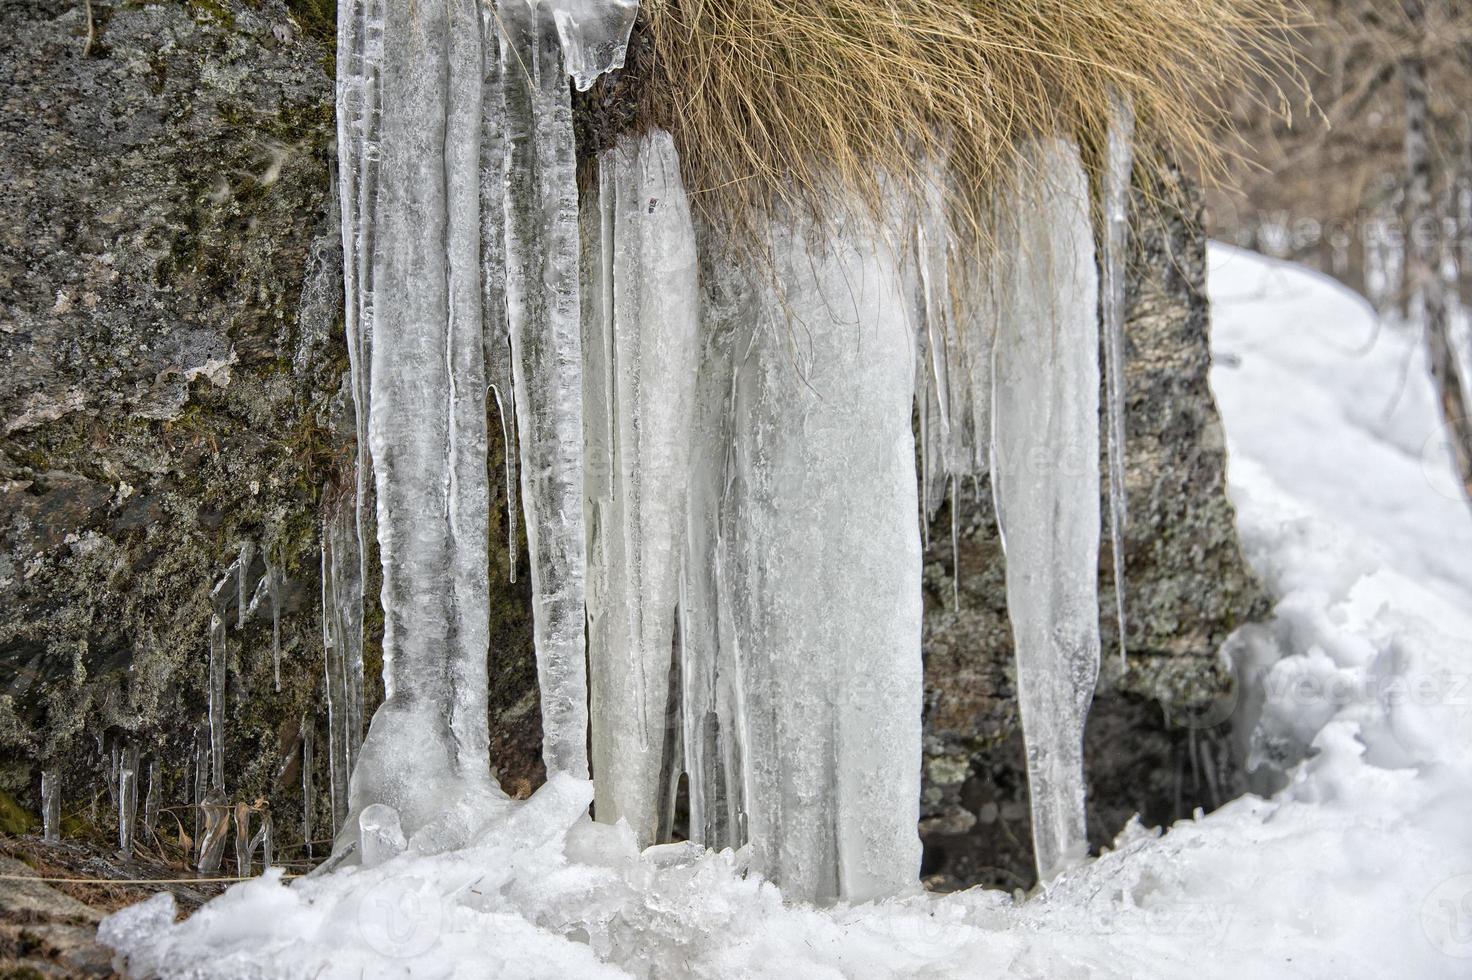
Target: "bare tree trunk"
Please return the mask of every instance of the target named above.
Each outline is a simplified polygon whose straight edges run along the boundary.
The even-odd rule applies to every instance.
[[[1437,401],[1449,431],[1457,473],[1472,506],[1472,419],[1469,419],[1459,361],[1450,336],[1451,321],[1446,284],[1441,267],[1444,254],[1444,224],[1433,199],[1433,162],[1429,138],[1430,116],[1426,66],[1418,43],[1414,52],[1406,55],[1400,64],[1405,106],[1405,128],[1404,145],[1408,180],[1406,196],[1408,301],[1413,310],[1419,306]],[[1417,39],[1424,35],[1424,0],[1403,0],[1403,9]]]

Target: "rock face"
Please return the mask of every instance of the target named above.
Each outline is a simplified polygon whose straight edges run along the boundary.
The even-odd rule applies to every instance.
[[[17,0],[6,5],[0,44],[0,524],[0,787],[34,802],[38,759],[65,769],[63,813],[79,811],[102,789],[91,776],[125,738],[165,764],[165,793],[184,803],[181,780],[203,713],[209,590],[246,539],[286,575],[283,692],[272,692],[269,615],[229,631],[228,712],[232,790],[283,798],[299,720],[320,670],[320,633],[316,620],[316,499],[339,462],[328,434],[345,357],[339,338],[335,232],[328,212],[332,95],[322,47],[281,4],[123,3]]]
[[[68,833],[107,830],[111,753],[126,741],[160,764],[166,803],[189,803],[185,775],[204,722],[210,591],[247,540],[284,575],[282,691],[273,690],[270,615],[228,624],[227,788],[232,801],[270,800],[280,855],[300,861],[302,722],[317,731],[315,821],[321,838],[329,827],[323,710],[318,526],[323,492],[345,484],[353,453],[345,399],[338,236],[332,205],[332,7],[317,0],[110,2],[78,0],[8,0],[0,42],[0,762],[0,789],[35,814],[41,765],[61,771]],[[1174,187],[1181,207],[1147,219],[1131,285],[1130,374],[1129,670],[1110,668],[1089,728],[1093,830],[1104,841],[1137,809],[1154,823],[1221,799],[1231,778],[1209,724],[1212,701],[1229,684],[1215,654],[1230,628],[1264,608],[1240,560],[1223,489],[1223,450],[1209,391],[1202,239],[1188,194]],[[934,883],[1027,883],[1031,873],[1026,801],[999,548],[985,484],[959,501],[959,609],[953,608],[949,512],[940,514],[927,556],[925,834]],[[543,778],[526,571],[493,594],[491,753],[507,790],[525,794]],[[368,603],[369,709],[376,703],[376,615]],[[505,548],[493,549],[493,581],[506,583]],[[1168,727],[1161,705],[1192,720],[1197,727]],[[1108,631],[1113,597],[1101,596]]]

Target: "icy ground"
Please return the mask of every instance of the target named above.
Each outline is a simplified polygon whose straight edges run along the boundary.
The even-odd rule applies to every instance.
[[[478,844],[448,855],[400,855],[382,865],[284,885],[275,873],[243,883],[178,925],[167,893],[111,917],[100,929],[135,974],[173,976],[599,977],[603,976],[814,977],[1447,977],[1472,975],[1472,525],[1452,479],[1416,344],[1389,325],[1377,330],[1367,306],[1335,285],[1299,268],[1219,246],[1212,255],[1217,390],[1231,453],[1231,488],[1248,557],[1279,601],[1274,621],[1242,631],[1228,647],[1244,683],[1235,714],[1253,759],[1290,767],[1285,781],[1264,765],[1255,777],[1272,798],[1245,797],[1160,835],[1134,827],[1113,851],[1063,877],[1047,895],[1018,903],[998,891],[909,897],[853,908],[784,907],[774,887],[738,874],[739,858],[667,846],[639,855],[628,835],[584,820],[590,785],[562,776],[479,832]]]

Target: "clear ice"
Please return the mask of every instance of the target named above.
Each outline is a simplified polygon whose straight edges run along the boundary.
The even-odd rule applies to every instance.
[[[377,506],[377,535],[383,575],[385,701],[374,717],[351,775],[348,812],[337,839],[344,846],[357,838],[356,813],[377,802],[395,807],[410,833],[435,821],[451,801],[491,789],[486,721],[488,618],[487,550],[489,489],[486,461],[486,383],[482,330],[480,182],[484,51],[480,5],[474,0],[433,0],[420,4],[347,5],[339,16],[365,38],[374,38],[376,194],[367,206],[359,199],[344,216],[345,247],[364,247],[372,280],[347,283],[372,310],[372,332],[365,342],[367,358],[355,368],[355,391],[367,393],[367,431]],[[349,130],[361,113],[350,100],[339,130]],[[350,76],[339,90],[365,87],[368,82]],[[339,167],[359,178],[348,153]]]
[[[1015,640],[1018,691],[1028,770],[1035,855],[1042,883],[1086,857],[1082,735],[1099,668],[1097,569],[1100,524],[1098,456],[1098,288],[1088,183],[1076,145],[1051,139],[1032,146],[1007,216],[999,254],[1008,258],[998,281],[1001,304],[996,335],[992,474],[999,528],[1005,550],[1007,604]]]
[[[861,901],[911,886],[919,869],[918,819],[921,701],[921,557],[911,411],[916,356],[909,301],[894,247],[853,224],[812,227],[797,221],[773,225],[770,238],[771,275],[715,276],[709,289],[690,529],[689,617],[682,644],[686,667],[686,752],[691,786],[692,826],[712,846],[750,841],[755,866],[796,899]]]
[[[657,842],[671,782],[667,743],[674,724],[667,711],[678,601],[699,332],[695,233],[672,137],[659,131],[623,141],[600,159],[600,190],[592,206],[584,250],[589,268],[583,341],[588,550],[587,622],[595,812],[601,822],[627,820],[642,847]]]
[[[1101,323],[1104,334],[1107,434],[1107,452],[1111,550],[1121,664],[1126,658],[1124,535],[1128,517],[1125,471],[1126,422],[1125,369],[1125,328],[1130,196],[1132,187],[1134,118],[1133,106],[1122,97],[1116,95],[1107,136],[1106,161],[1101,198],[1103,222],[1102,282],[1100,292]]]
[[[505,147],[504,167],[505,283],[523,503],[531,569],[534,630],[544,730],[544,759],[548,771],[586,777],[588,716],[585,656],[585,575],[582,354],[580,315],[578,205],[570,97],[556,32],[549,29],[547,11],[522,0],[510,0],[498,7]]]

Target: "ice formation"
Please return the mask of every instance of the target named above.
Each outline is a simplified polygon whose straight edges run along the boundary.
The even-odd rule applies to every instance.
[[[549,30],[547,9],[520,0],[498,6],[506,141],[503,171],[507,307],[521,479],[531,571],[533,611],[547,769],[585,777],[588,773],[584,603],[586,546],[583,517],[583,410],[580,314],[578,208],[570,98],[556,31]]]
[[[123,750],[118,771],[118,832],[119,850],[126,857],[132,856],[137,816],[139,767],[139,751],[136,745],[129,744]]]
[[[667,710],[680,583],[680,561],[686,521],[687,477],[699,334],[695,231],[679,175],[679,161],[670,135],[659,132],[626,140],[600,159],[600,189],[589,215],[584,250],[589,273],[583,319],[586,519],[588,534],[587,622],[595,808],[600,821],[627,820],[643,846],[667,838],[674,774],[667,736],[678,730]]]
[[[1041,882],[1086,857],[1082,731],[1099,670],[1100,647],[1097,596],[1097,556],[1100,530],[1098,456],[1098,288],[1088,182],[1075,145],[1052,139],[1035,145],[1004,227],[1007,268],[1001,279],[995,358],[992,483],[1006,562],[1007,605],[1015,640],[1018,696],[1026,750],[1035,856]]]
[[[324,660],[324,689],[328,727],[328,769],[334,831],[346,817],[348,802],[348,780],[357,759],[363,736],[362,571],[356,525],[356,510],[350,498],[336,496],[324,488],[326,503],[321,532],[322,617]]]
[[[1111,553],[1121,663],[1126,659],[1124,533],[1128,518],[1125,471],[1126,417],[1125,368],[1125,328],[1130,196],[1132,187],[1134,118],[1132,105],[1117,95],[1107,136],[1106,157],[1099,203],[1103,221],[1100,299],[1100,321],[1102,326],[1106,393],[1107,449]]]
[[[912,887],[919,864],[921,538],[914,519],[1006,459],[992,447],[1021,439],[1055,454],[1047,473],[1011,468],[994,479],[1013,569],[1009,568],[1042,867],[1049,876],[1075,856],[1082,839],[1078,736],[1097,670],[1098,626],[1089,627],[1098,531],[1097,410],[1096,299],[1088,194],[1076,148],[1059,142],[1038,149],[1036,200],[1017,210],[1018,252],[994,268],[965,268],[950,227],[943,166],[900,242],[853,221],[814,226],[799,218],[775,218],[760,262],[710,254],[691,218],[671,137],[658,131],[624,138],[599,161],[598,189],[579,205],[568,75],[581,89],[621,62],[638,5],[630,0],[435,0],[413,5],[351,0],[340,8],[338,107],[348,344],[360,451],[354,492],[323,509],[323,593],[329,768],[338,855],[385,862],[399,851],[453,847],[507,805],[490,776],[486,721],[489,541],[488,398],[495,397],[506,452],[510,573],[515,576],[517,503],[525,518],[547,771],[586,778],[590,733],[598,819],[625,822],[640,845],[668,839],[677,778],[687,776],[693,840],[712,847],[751,845],[752,865],[797,898],[862,900]],[[369,526],[383,566],[385,699],[360,750],[362,599]],[[922,470],[918,489],[910,406],[919,401]],[[1111,234],[1105,273],[1117,285],[1119,250]],[[236,585],[243,593],[251,557],[243,550]],[[211,763],[223,749],[211,717]],[[1042,391],[1047,411],[1027,410]]]
[[[693,838],[717,847],[750,841],[755,866],[795,898],[859,900],[908,888],[917,879],[920,730],[920,556],[911,411],[914,358],[913,335],[896,249],[856,225],[815,227],[778,222],[770,238],[771,274],[723,272],[707,283],[707,348],[701,369],[686,598],[689,605],[682,646]]]
[[[565,62],[566,72],[580,91],[587,91],[599,75],[623,67],[628,42],[639,8],[639,0],[540,0],[550,10]]]
[[[368,113],[349,99],[339,128],[376,149],[376,193],[369,204],[344,194],[344,229],[371,267],[371,282],[349,284],[369,296],[359,303],[372,309],[372,335],[359,338],[366,354],[355,366],[354,393],[367,401],[367,434],[377,502],[377,535],[383,575],[385,701],[373,719],[351,779],[349,813],[338,839],[356,838],[355,813],[372,803],[393,806],[412,829],[429,825],[455,800],[491,791],[485,720],[488,584],[486,576],[489,493],[486,466],[486,392],[482,339],[479,204],[483,67],[480,7],[474,0],[437,0],[426,4],[345,5],[340,15],[351,50],[372,50],[372,79],[350,61],[339,88],[376,90],[376,112]],[[341,156],[342,184],[362,180],[360,151]]]
[[[51,841],[60,840],[60,814],[61,790],[59,773],[53,765],[43,770],[41,780],[41,788],[43,831],[44,839]]]

